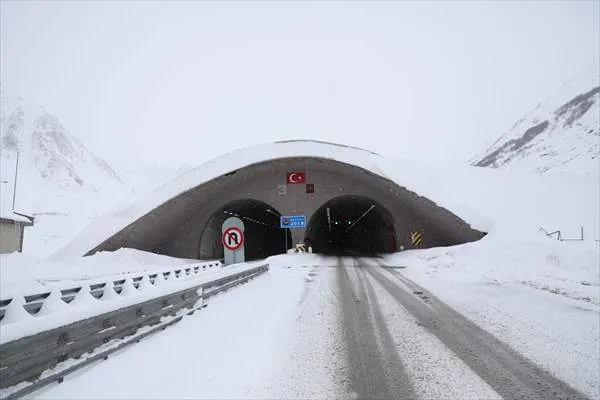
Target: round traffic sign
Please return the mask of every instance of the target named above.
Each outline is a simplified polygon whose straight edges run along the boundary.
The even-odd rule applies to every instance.
[[[244,240],[244,234],[239,228],[235,227],[231,227],[226,229],[223,233],[222,238],[222,242],[225,248],[232,251],[237,250],[243,246]]]

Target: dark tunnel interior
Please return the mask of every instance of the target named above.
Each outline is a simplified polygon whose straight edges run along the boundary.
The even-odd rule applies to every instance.
[[[244,222],[245,232],[245,257],[246,261],[264,259],[272,255],[286,253],[286,245],[291,247],[292,239],[290,229],[280,229],[280,213],[272,207],[261,201],[249,199],[242,199],[229,202],[212,215],[205,227],[200,239],[199,255],[201,259],[221,259],[224,255],[221,240],[221,228],[224,221],[228,218],[234,216],[239,218]]]
[[[390,253],[396,251],[396,245],[394,225],[392,216],[385,208],[375,201],[367,197],[354,195],[347,195],[335,198],[329,201],[316,211],[309,223],[306,231],[305,240],[307,244],[313,248],[313,252],[318,253],[337,255],[356,255],[373,256],[384,253]]]

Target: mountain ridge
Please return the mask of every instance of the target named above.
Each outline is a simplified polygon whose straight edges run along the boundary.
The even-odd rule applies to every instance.
[[[553,95],[548,97],[515,123],[509,131],[502,135],[483,152],[470,159],[469,163],[474,166],[483,167],[531,170],[542,173],[547,171],[558,172],[594,173],[600,172],[600,75],[596,68],[577,78],[564,83]]]

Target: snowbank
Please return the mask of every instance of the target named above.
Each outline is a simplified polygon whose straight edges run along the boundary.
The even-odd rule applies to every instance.
[[[439,248],[397,253],[384,258],[387,264],[397,266],[407,266],[407,275],[439,280],[449,284],[453,282],[476,283],[491,285],[513,284],[522,285],[596,306],[600,306],[600,275],[599,258],[600,242],[561,242],[540,236],[537,241],[501,241],[494,238],[485,238],[477,243],[469,243],[449,248]]]

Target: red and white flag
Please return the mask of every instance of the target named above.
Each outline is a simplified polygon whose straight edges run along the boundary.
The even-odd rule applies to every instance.
[[[301,184],[305,182],[306,175],[305,172],[288,172],[286,178],[286,183],[289,184]]]

